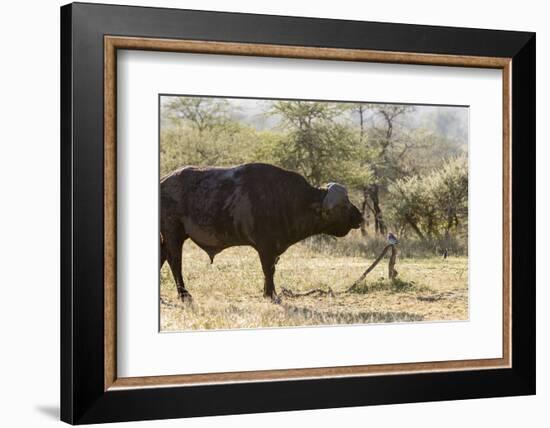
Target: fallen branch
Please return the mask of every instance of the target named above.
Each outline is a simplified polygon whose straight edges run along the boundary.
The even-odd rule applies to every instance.
[[[424,295],[416,296],[417,300],[429,302],[433,302],[438,301],[444,299],[453,299],[461,297],[457,294],[457,293],[450,291],[452,292],[444,292],[436,294],[428,295]]]
[[[351,292],[377,265],[384,257],[390,248],[392,249],[389,265],[389,278],[393,279],[397,276],[397,272],[394,267],[395,265],[397,254],[397,250],[394,244],[388,244],[382,251],[374,261],[352,285],[344,291],[337,292],[335,293],[329,286],[327,291],[319,288],[310,290],[306,292],[298,293],[286,288],[281,288],[281,295],[291,298],[311,296],[326,296],[335,297],[336,294],[343,294]]]
[[[171,308],[183,308],[183,306],[179,304],[172,303],[166,300],[161,296],[160,297],[160,302],[161,304]]]
[[[298,293],[286,288],[281,288],[281,294],[287,297],[293,298],[298,297],[313,296],[311,295],[323,296],[327,295],[331,297],[336,296],[332,289],[328,286],[328,290],[323,290],[318,288],[310,290],[306,292]]]
[[[347,293],[354,289],[360,282],[364,280],[367,275],[373,270],[386,254],[390,247],[394,248],[394,245],[390,244],[388,244],[383,250],[380,254],[375,260],[364,272],[345,292]]]
[[[188,306],[193,306],[193,302],[188,300],[182,303],[181,302],[173,303],[164,299],[161,295],[159,299],[159,300],[161,304],[167,307],[177,309],[185,309],[187,305]]]

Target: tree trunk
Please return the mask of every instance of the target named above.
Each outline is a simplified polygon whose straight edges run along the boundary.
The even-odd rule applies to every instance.
[[[448,240],[450,237],[450,231],[452,228],[454,223],[454,219],[452,214],[447,214],[447,220],[445,229],[445,233],[444,235],[446,240]]]
[[[388,278],[392,280],[396,278],[398,274],[399,273],[395,270],[395,266],[397,254],[397,250],[394,244],[391,247],[391,254],[388,267]]]
[[[368,193],[366,188],[364,188],[362,194],[363,199],[361,205],[361,212],[363,220],[361,224],[360,229],[362,236],[366,236],[367,234],[367,228],[369,224],[369,220],[370,214],[369,216],[368,197]]]
[[[379,187],[376,183],[370,187],[369,192],[370,199],[372,200],[373,205],[372,207],[374,212],[375,232],[384,236],[385,236],[387,230],[382,215],[382,211],[380,206],[379,195]]]
[[[416,224],[410,217],[406,217],[406,220],[413,230],[421,240],[425,241],[426,239],[425,237]]]

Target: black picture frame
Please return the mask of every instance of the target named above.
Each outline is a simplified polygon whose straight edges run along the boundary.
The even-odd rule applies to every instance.
[[[76,424],[340,407],[535,394],[535,389],[535,37],[535,33],[290,17],[77,3],[61,7],[61,420]],[[512,368],[443,372],[208,385],[104,391],[104,245],[104,162],[103,139],[104,35],[358,49],[436,54],[503,57],[512,58],[512,300]]]

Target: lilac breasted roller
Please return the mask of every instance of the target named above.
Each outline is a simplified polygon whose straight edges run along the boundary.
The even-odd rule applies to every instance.
[[[390,233],[392,232],[388,233],[387,240],[390,245],[395,245],[399,243],[399,241],[396,236],[392,233]]]

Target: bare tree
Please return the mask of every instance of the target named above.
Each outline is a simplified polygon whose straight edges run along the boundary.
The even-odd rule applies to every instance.
[[[395,135],[399,117],[413,111],[413,107],[405,105],[385,104],[367,104],[373,115],[373,124],[370,128],[369,142],[370,150],[369,154],[373,176],[373,182],[364,190],[365,200],[370,200],[364,204],[371,210],[373,215],[375,232],[384,235],[388,232],[381,206],[381,195],[387,188],[388,183],[397,175],[402,175],[400,161],[408,148],[407,144],[403,144]]]

